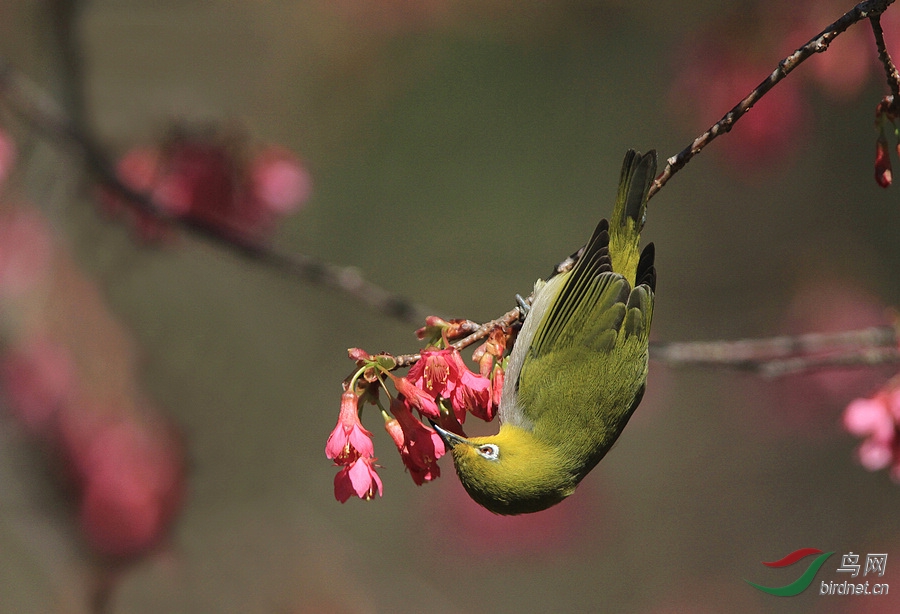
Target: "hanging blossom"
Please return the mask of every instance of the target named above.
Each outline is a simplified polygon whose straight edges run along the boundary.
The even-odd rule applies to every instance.
[[[342,395],[341,407],[338,422],[328,439],[326,446],[326,457],[334,460],[337,465],[348,465],[360,456],[374,456],[372,434],[363,427],[359,419],[358,409],[358,397],[353,391],[345,391]]]
[[[360,457],[341,469],[335,477],[334,486],[336,499],[342,503],[346,502],[353,494],[362,499],[369,500],[373,498],[377,489],[378,496],[382,496],[382,482],[375,470],[374,457]]]
[[[386,430],[399,452],[401,460],[415,483],[420,485],[441,476],[437,461],[447,452],[443,440],[425,421],[433,421],[448,430],[463,434],[462,426],[468,413],[486,421],[493,420],[499,405],[505,370],[505,354],[510,332],[499,328],[491,332],[487,340],[475,350],[474,360],[478,365],[478,373],[469,369],[458,350],[450,344],[450,340],[472,332],[475,324],[461,320],[447,321],[431,316],[416,334],[429,343],[405,376],[394,375],[398,362],[388,354],[371,355],[357,347],[348,350],[349,357],[357,362],[357,370],[346,381],[338,420],[326,443],[325,455],[341,468],[335,478],[335,497],[343,503],[353,496],[368,500],[382,493],[382,482],[377,474],[371,433],[361,424],[360,413],[363,405],[372,404],[380,408]],[[387,409],[381,402],[380,393],[385,393],[389,400]]]
[[[393,399],[390,409],[393,417],[383,412],[385,428],[397,447],[403,462],[415,483],[421,485],[440,476],[440,469],[436,461],[446,453],[444,442],[434,429],[426,426],[414,417],[410,406],[404,401]]]
[[[347,390],[342,395],[341,407],[338,422],[329,437],[325,447],[326,457],[333,460],[335,465],[343,467],[334,478],[335,498],[344,503],[354,494],[363,499],[373,499],[376,489],[380,497],[382,490],[382,483],[375,470],[375,461],[372,434],[361,425],[358,412],[359,396],[351,390]]]
[[[843,416],[844,427],[852,434],[864,438],[857,451],[858,460],[868,471],[877,471],[889,468],[891,478],[900,484],[900,381],[896,378],[871,398],[856,399],[848,405]]]

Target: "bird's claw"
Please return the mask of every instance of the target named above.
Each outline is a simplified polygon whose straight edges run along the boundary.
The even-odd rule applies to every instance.
[[[531,307],[527,300],[517,293],[515,296],[516,300],[520,313],[520,319],[524,321],[525,317],[527,317]]]

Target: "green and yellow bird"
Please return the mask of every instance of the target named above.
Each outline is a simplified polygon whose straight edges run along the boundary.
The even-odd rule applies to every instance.
[[[563,501],[611,448],[642,398],[648,370],[648,343],[655,289],[654,244],[639,250],[640,233],[643,227],[649,188],[656,174],[657,159],[655,150],[643,155],[631,150],[625,156],[611,222],[602,219],[572,268],[536,285],[531,306],[511,352],[498,413],[501,424],[499,432],[494,436],[466,438],[436,427],[451,451],[459,478],[473,500],[497,514],[518,514],[540,511]]]

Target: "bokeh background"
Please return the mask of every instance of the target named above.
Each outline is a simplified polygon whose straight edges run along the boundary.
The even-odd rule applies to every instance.
[[[412,326],[397,323],[337,293],[288,278],[194,237],[161,246],[141,243],[125,223],[102,215],[75,162],[57,147],[18,125],[17,199],[39,212],[133,347],[140,395],[177,425],[186,453],[186,497],[167,539],[152,552],[114,570],[87,546],[52,456],[8,413],[0,422],[0,612],[88,612],[99,583],[108,586],[108,612],[156,612],[888,612],[900,593],[900,489],[885,472],[868,473],[855,460],[856,439],[841,427],[841,412],[851,399],[872,394],[895,372],[892,367],[771,379],[719,370],[690,370],[652,363],[647,396],[618,444],[571,498],[548,512],[521,518],[495,518],[468,500],[445,458],[442,479],[418,488],[411,482],[375,414],[363,416],[375,436],[385,497],[337,503],[324,443],[337,418],[342,380],[352,369],[346,347],[402,353],[417,349]],[[852,6],[852,2],[711,2],[443,0],[156,2],[92,0],[80,7],[74,32],[83,60],[77,76],[53,29],[66,2],[4,2],[0,9],[0,54],[61,101],[81,99],[91,128],[113,155],[160,139],[172,119],[241,125],[255,140],[282,144],[301,157],[313,180],[312,198],[276,229],[273,245],[359,268],[368,279],[446,315],[484,321],[506,312],[536,279],[583,242],[598,218],[609,213],[624,150],[657,148],[663,158],[673,155],[736,103],[787,54]],[[874,182],[874,107],[887,91],[864,23],[788,78],[730,134],[710,146],[651,200],[645,236],[657,244],[659,281],[653,336],[660,341],[710,340],[854,328],[890,321],[888,307],[900,302],[900,197]],[[835,571],[839,554],[886,552],[890,597],[821,597],[814,586],[798,597],[778,598],[755,591],[743,579],[775,587],[796,579],[805,563],[785,571],[761,566],[803,546],[836,551],[818,579],[843,581]],[[900,51],[900,21],[889,15],[888,47]]]

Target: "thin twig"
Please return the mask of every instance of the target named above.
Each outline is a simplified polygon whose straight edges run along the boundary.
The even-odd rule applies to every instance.
[[[339,291],[383,314],[407,323],[421,323],[431,311],[364,279],[359,270],[353,267],[341,267],[301,253],[288,254],[256,242],[240,234],[194,218],[172,216],[145,194],[135,191],[120,180],[102,147],[89,135],[73,122],[52,98],[18,72],[6,61],[0,58],[0,100],[33,129],[48,138],[52,143],[67,146],[81,155],[88,170],[98,182],[117,193],[133,206],[156,218],[249,259],[301,280],[322,285]]]
[[[453,343],[452,347],[461,350],[487,337],[491,331],[498,327],[507,328],[513,326],[522,316],[519,307],[516,307],[499,318],[487,322],[478,326],[476,330],[465,337]],[[394,357],[397,369],[409,367],[420,359],[421,355],[417,353]]]
[[[816,53],[825,52],[833,40],[852,25],[867,17],[880,15],[895,0],[869,0],[860,3],[805,44],[780,62],[773,72],[741,101],[705,132],[695,139],[691,144],[676,155],[669,158],[663,172],[656,178],[651,186],[648,198],[653,197],[672,176],[682,168],[696,155],[719,135],[729,132],[737,121],[763,96],[800,64]]]
[[[888,85],[892,93],[894,106],[900,104],[900,74],[891,57],[886,47],[883,31],[880,20],[882,14],[870,15],[870,22],[876,42],[879,58],[885,70]]]

